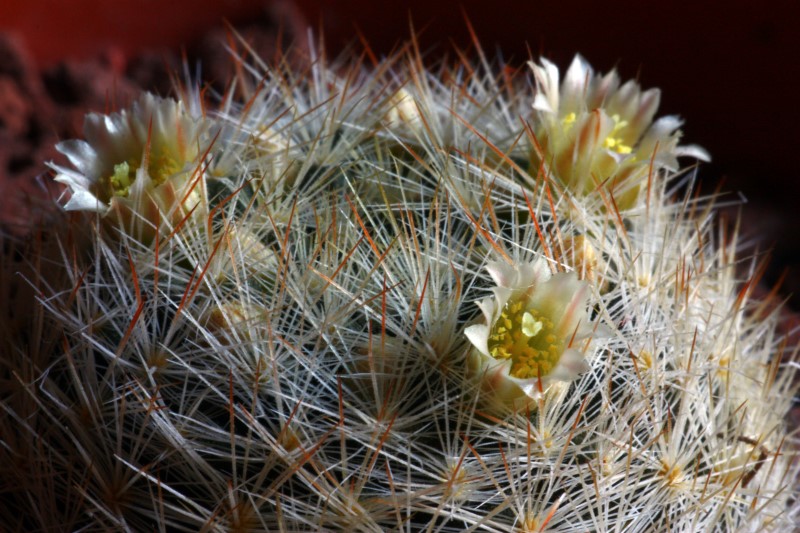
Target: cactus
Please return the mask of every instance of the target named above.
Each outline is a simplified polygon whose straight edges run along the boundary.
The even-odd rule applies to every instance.
[[[412,51],[368,68],[315,55],[306,71],[254,62],[243,66],[234,90],[213,100],[189,83],[174,100],[145,95],[128,110],[86,117],[85,138],[59,144],[71,165],[51,165],[65,189],[56,223],[39,230],[46,242],[8,243],[0,288],[15,310],[4,322],[0,467],[4,484],[0,520],[9,531],[787,531],[799,520],[797,439],[786,421],[796,391],[795,352],[777,332],[777,312],[752,296],[760,267],[737,252],[738,232],[718,223],[714,197],[697,193],[694,161],[709,157],[701,148],[681,145],[678,119],[656,116],[660,92],[596,72],[579,56],[563,75],[546,59],[516,69],[486,61],[427,65]]]

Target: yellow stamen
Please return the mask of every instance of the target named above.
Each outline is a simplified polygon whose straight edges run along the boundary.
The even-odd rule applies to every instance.
[[[542,321],[538,321],[534,319],[532,313],[524,312],[522,319],[522,330],[523,334],[529,337],[535,337],[542,329],[544,325]]]
[[[135,180],[138,169],[141,165],[141,161],[134,159],[114,165],[114,173],[108,179],[112,196],[127,197],[130,192],[130,188]],[[167,179],[181,171],[181,166],[171,155],[167,150],[156,152],[150,154],[147,171],[155,186],[163,184]]]
[[[632,147],[623,143],[621,136],[614,136],[628,125],[628,121],[621,120],[619,114],[615,114],[611,117],[614,121],[614,126],[609,136],[605,139],[603,144],[605,148],[616,151],[618,153],[625,155],[632,153]]]
[[[123,162],[114,166],[114,171],[113,175],[109,177],[109,183],[111,187],[113,195],[125,197],[129,194],[130,187],[135,178],[135,167],[131,170],[131,165],[127,162]]]
[[[564,340],[557,338],[553,321],[534,308],[525,308],[523,301],[518,300],[507,303],[490,332],[488,346],[490,354],[497,359],[511,359],[511,376],[524,379],[547,376],[557,365],[564,348]]]

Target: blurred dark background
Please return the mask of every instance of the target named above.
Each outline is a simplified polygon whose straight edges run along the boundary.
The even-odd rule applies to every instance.
[[[141,88],[168,92],[170,70],[179,67],[181,51],[203,63],[205,77],[225,78],[224,18],[266,55],[280,45],[307,46],[309,25],[318,40],[321,29],[330,56],[363,37],[377,55],[387,55],[409,36],[411,20],[422,47],[433,55],[451,51],[450,44],[469,50],[472,42],[463,17],[465,13],[488,54],[501,53],[506,63],[521,64],[532,54],[546,56],[564,69],[578,51],[600,72],[617,67],[623,79],[637,77],[644,87],[662,88],[661,114],[678,114],[686,120],[684,142],[703,145],[714,159],[699,169],[704,191],[710,192],[724,179],[723,190],[740,191],[746,200],[742,229],[752,247],[774,252],[766,283],[775,283],[785,269],[789,269],[782,293],[793,294],[792,307],[800,309],[800,236],[796,206],[800,195],[800,171],[795,159],[800,151],[800,77],[797,73],[800,56],[800,10],[790,1],[743,2],[603,2],[479,1],[475,0],[390,2],[331,0],[171,0],[74,0],[62,3],[49,0],[7,0],[0,5],[0,171],[0,187],[22,189],[42,171],[42,161],[54,158],[52,143],[59,138],[77,135],[86,109],[102,111],[115,98],[123,98]],[[16,206],[2,207],[7,216],[25,217],[25,210],[13,215]]]

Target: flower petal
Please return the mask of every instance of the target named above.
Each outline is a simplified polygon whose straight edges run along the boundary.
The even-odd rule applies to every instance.
[[[516,282],[519,288],[527,288],[544,281],[550,278],[551,272],[547,262],[543,259],[539,259],[529,263],[523,263],[517,266],[518,278]]]
[[[495,298],[487,297],[477,303],[478,306],[482,311],[487,323],[490,324],[495,320],[495,314],[497,310],[495,303]]]
[[[628,130],[625,141],[631,144],[635,144],[639,139],[653,119],[660,104],[661,91],[656,88],[642,92],[638,100],[638,110],[633,114],[629,120]]]
[[[711,158],[710,154],[700,146],[692,144],[693,145],[680,146],[676,147],[673,151],[676,156],[681,157],[691,157],[704,162],[710,162]]]
[[[503,261],[497,261],[488,263],[486,268],[495,283],[500,287],[506,288],[514,290],[527,289],[537,283],[548,279],[550,275],[550,270],[545,260],[538,259],[532,262],[525,262],[515,265],[510,265]]]
[[[494,311],[494,316],[491,318],[493,323],[498,317],[500,313],[507,303],[510,298],[512,297],[513,293],[511,289],[503,287],[496,287],[491,290],[495,293],[496,303]]]
[[[657,138],[667,137],[676,131],[684,123],[679,117],[672,115],[661,117],[653,123],[646,134],[646,137]]]
[[[113,165],[138,156],[138,148],[143,141],[139,139],[135,139],[128,124],[127,112],[123,111],[109,115],[104,115],[96,113],[90,113],[85,117],[83,130],[85,139],[97,153],[100,160],[98,164],[102,166],[101,172],[111,174],[113,170]]]
[[[65,155],[78,172],[94,181],[100,178],[101,174],[101,167],[97,153],[91,145],[85,141],[81,140],[72,139],[60,142],[55,146],[56,150]]]
[[[529,62],[535,78],[536,94],[533,106],[538,120],[536,139],[529,152],[531,171],[543,167],[577,195],[592,195],[599,185],[615,193],[618,209],[626,210],[636,204],[642,183],[652,172],[677,171],[680,167],[677,157],[686,155],[705,161],[708,155],[700,148],[678,146],[680,120],[675,117],[665,117],[653,123],[661,98],[660,89],[643,90],[635,79],[622,84],[615,69],[602,76],[594,73],[590,65],[581,56],[576,56],[565,73],[562,84],[558,87],[559,73],[552,63],[542,59],[539,65]]]
[[[584,373],[591,369],[582,352],[574,348],[567,348],[562,354],[558,364],[548,376],[549,379],[560,381],[572,381]]]
[[[577,163],[590,164],[592,156],[602,145],[603,141],[607,138],[614,128],[614,121],[603,110],[599,110],[586,114],[584,119],[577,125],[572,158],[573,163]]]
[[[531,378],[533,379],[521,380],[517,380],[519,388],[523,391],[526,396],[534,400],[538,400],[542,397],[542,393],[546,388],[544,384],[544,379],[542,381],[541,392],[538,378]]]
[[[501,287],[513,287],[515,283],[518,274],[516,269],[511,265],[503,261],[494,261],[486,264],[486,269],[495,283]]]
[[[103,214],[107,212],[107,207],[91,193],[84,189],[73,189],[71,196],[63,208],[68,211],[78,211],[82,210],[95,212]]]
[[[74,189],[89,189],[92,184],[90,180],[83,175],[69,169],[52,164],[48,165],[59,173],[54,177],[54,181],[67,185]]]
[[[560,320],[556,325],[556,335],[569,339],[582,324],[588,324],[588,314],[586,309],[589,287],[585,281],[581,281],[574,272],[556,274],[546,282],[540,285],[531,298],[531,306],[542,311],[548,316]]]
[[[574,112],[580,112],[585,110],[580,103],[585,97],[586,93],[586,86],[593,76],[592,69],[582,56],[576,55],[566,73],[561,88],[561,99],[559,113],[561,116]]]
[[[542,67],[532,62],[528,63],[534,73],[537,85],[537,93],[534,100],[533,108],[540,111],[556,114],[559,112],[559,72],[557,66],[543,58],[541,59]]]
[[[605,106],[610,95],[614,94],[619,86],[620,80],[616,70],[612,70],[601,78],[596,78],[592,86],[591,94],[587,95],[587,100],[586,109],[589,110]]]
[[[588,366],[581,351],[568,343],[576,338],[588,338],[595,332],[587,311],[589,284],[580,280],[574,272],[551,275],[547,261],[540,258],[533,261],[518,263],[512,266],[504,262],[490,262],[486,268],[498,285],[492,289],[495,298],[485,298],[478,304],[483,312],[485,323],[472,325],[465,329],[465,333],[473,348],[468,359],[470,374],[479,378],[483,389],[491,392],[491,398],[507,405],[513,405],[539,398],[548,388],[553,381],[570,381],[587,370]],[[531,377],[529,356],[521,352],[517,342],[522,334],[529,339],[537,338],[537,348],[550,354],[548,365],[539,368],[546,374]],[[489,352],[488,341],[496,331],[503,351]],[[502,329],[496,326],[502,315]],[[541,334],[546,326],[548,335]],[[515,302],[512,307],[506,307],[509,302]]]
[[[490,330],[489,325],[479,324],[467,326],[464,332],[468,339],[479,352],[484,356],[491,357],[488,350],[488,341]]]

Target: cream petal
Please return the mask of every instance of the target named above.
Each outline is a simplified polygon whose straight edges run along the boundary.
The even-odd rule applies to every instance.
[[[54,181],[67,185],[74,189],[89,189],[93,183],[85,176],[69,169],[52,164],[48,165],[59,173],[54,177]]]
[[[680,146],[676,147],[673,151],[674,154],[679,157],[691,157],[700,161],[707,162],[711,162],[711,156],[706,150],[699,146],[692,144],[693,145]]]
[[[596,110],[593,112],[587,113],[577,126],[575,130],[576,134],[572,157],[574,162],[580,162],[590,163],[592,154],[601,147],[603,142],[609,135],[612,131],[614,126],[614,121],[603,110]]]
[[[587,310],[587,302],[589,287],[585,282],[580,281],[580,286],[573,294],[562,314],[560,323],[556,326],[558,334],[571,337],[581,333],[581,327],[589,324],[589,318]]]
[[[493,281],[500,287],[514,287],[518,274],[517,270],[511,265],[503,261],[494,261],[487,264],[485,268],[490,275]]]
[[[518,288],[527,288],[544,281],[550,278],[551,272],[546,260],[540,258],[532,262],[528,262],[518,265],[517,272],[518,279],[515,281]]]
[[[677,170],[678,164],[673,152],[679,135],[678,129],[683,122],[677,117],[673,116],[666,116],[660,118],[652,124],[645,134],[640,143],[637,152],[645,154],[648,160],[656,149],[658,150],[656,161],[662,166],[673,170]]]
[[[487,297],[476,303],[483,313],[484,317],[486,320],[487,324],[491,324],[495,319],[495,314],[497,310],[495,303],[495,298]]]
[[[640,101],[640,87],[635,81],[629,80],[620,87],[609,99],[607,106],[607,112],[611,115],[618,114],[621,120],[628,120],[636,114]]]
[[[468,339],[477,350],[483,355],[487,357],[491,357],[488,350],[488,341],[490,330],[489,326],[481,324],[475,324],[477,325],[472,325],[465,328],[464,332]]]
[[[591,367],[583,355],[579,350],[572,348],[567,348],[562,354],[558,364],[548,376],[548,379],[560,381],[571,381],[575,379],[585,372],[589,371]]]
[[[499,315],[502,310],[506,304],[513,294],[514,291],[511,289],[503,287],[496,287],[492,289],[496,299],[495,311],[495,315]],[[493,316],[491,323],[497,319],[498,316]]]
[[[584,100],[586,93],[586,85],[593,77],[592,69],[582,56],[576,55],[566,73],[561,88],[561,99],[559,113],[563,116],[572,112],[579,112],[584,110],[584,106],[579,103]]]
[[[138,151],[141,141],[137,139],[132,143],[132,136],[128,123],[126,111],[106,116],[95,113],[89,113],[84,120],[84,136],[88,142],[98,154],[104,171],[112,173],[114,164],[127,160],[138,155]]]
[[[671,115],[661,117],[653,123],[645,135],[646,139],[648,137],[658,139],[672,135],[684,123],[679,117]]]
[[[540,390],[539,381],[536,377],[532,379],[524,380],[516,380],[519,387],[525,395],[534,400],[540,399],[543,395],[542,393],[546,390],[545,380],[542,380],[541,393]]]
[[[614,69],[601,78],[596,78],[592,86],[591,94],[587,95],[587,104],[586,109],[590,110],[605,106],[610,95],[615,93],[620,83],[619,76]]]
[[[103,214],[106,214],[108,208],[93,195],[88,191],[84,189],[78,189],[72,191],[70,198],[64,206],[64,209],[68,211],[91,211]]]
[[[550,274],[550,270],[545,259],[538,259],[531,262],[526,262],[520,263],[515,266],[502,261],[491,262],[487,264],[486,268],[493,280],[498,286],[508,288],[513,290],[526,289],[539,282],[549,278]]]
[[[557,112],[556,110],[552,109],[551,104],[547,97],[542,93],[537,93],[534,98],[532,106],[535,110],[555,115]]]
[[[613,159],[615,165],[620,165],[625,162],[625,160],[633,158],[631,154],[622,154],[614,150],[606,149],[605,152],[611,159]]]
[[[680,166],[676,156],[674,154],[671,149],[663,152],[659,150],[659,152],[656,156],[655,161],[655,166],[663,168],[675,172],[679,170]]]
[[[556,321],[557,335],[570,338],[580,325],[588,323],[588,315],[586,310],[589,288],[587,283],[578,279],[577,274],[571,273],[558,273],[554,275],[546,282],[541,284],[531,298],[531,306],[542,311]]]
[[[65,155],[77,171],[93,180],[98,180],[101,176],[101,167],[97,153],[91,145],[85,141],[72,139],[60,142],[55,145],[56,150]]]
[[[542,57],[541,61],[542,67],[530,61],[529,65],[533,70],[537,85],[537,95],[534,101],[534,109],[558,114],[559,110],[559,72],[557,66]],[[544,98],[538,96],[543,94]]]
[[[516,408],[524,406],[529,398],[537,399],[540,395],[537,379],[520,380],[509,375],[511,364],[509,360],[500,361],[489,357],[483,357],[478,372],[485,390],[490,391],[493,399],[506,405]]]
[[[660,104],[661,92],[658,88],[654,88],[641,93],[639,100],[639,107],[635,114],[627,120],[629,120],[628,130],[631,131],[625,140],[630,144],[635,144],[652,122]]]
[[[160,132],[164,131],[164,126],[159,114],[155,96],[151,93],[145,93],[132,105],[132,114],[136,119],[131,121],[132,127],[136,132],[137,136],[145,142],[149,133],[155,132],[156,136]]]

